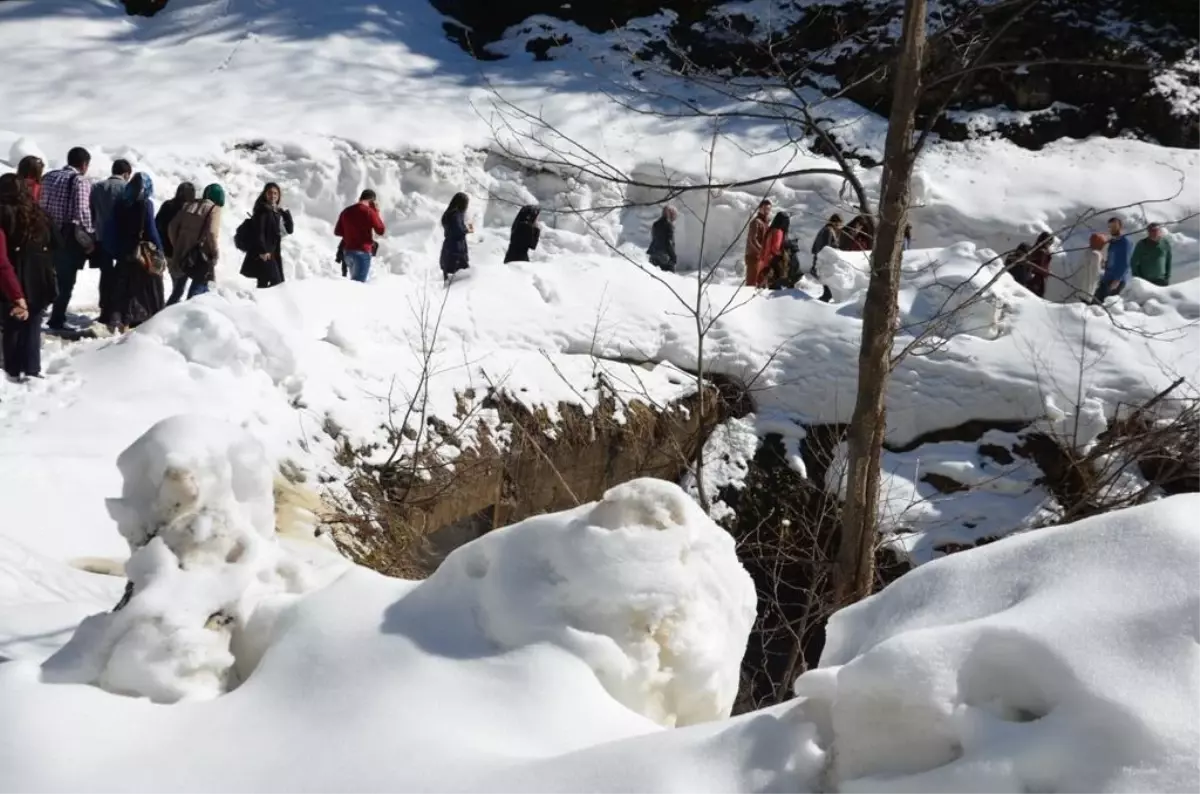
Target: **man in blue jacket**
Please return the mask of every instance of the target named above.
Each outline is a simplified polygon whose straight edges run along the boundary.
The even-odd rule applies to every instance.
[[[1102,304],[1107,297],[1117,295],[1121,292],[1129,278],[1131,247],[1129,240],[1122,234],[1122,221],[1114,216],[1108,222],[1110,234],[1105,268],[1095,292],[1095,303]]]

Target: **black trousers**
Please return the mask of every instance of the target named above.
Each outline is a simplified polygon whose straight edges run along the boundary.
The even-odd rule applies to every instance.
[[[98,321],[103,324],[107,324],[111,319],[114,308],[114,289],[116,282],[116,266],[115,259],[105,251],[102,245],[97,245],[90,258],[92,267],[99,269],[99,314]]]
[[[20,321],[7,315],[3,318],[0,345],[2,345],[5,371],[11,377],[19,377],[23,375],[36,376],[41,373],[41,346],[43,310],[39,309],[35,312],[31,311],[28,320]]]

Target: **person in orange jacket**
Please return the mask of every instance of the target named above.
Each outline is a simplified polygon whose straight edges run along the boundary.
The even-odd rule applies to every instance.
[[[748,226],[745,251],[745,282],[747,286],[755,286],[761,252],[766,240],[769,224],[768,218],[772,205],[770,199],[763,199],[760,203]]]

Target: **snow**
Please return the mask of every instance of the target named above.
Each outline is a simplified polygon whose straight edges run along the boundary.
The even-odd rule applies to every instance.
[[[228,690],[253,669],[245,659],[240,666],[230,647],[256,643],[243,638],[251,626],[258,637],[269,636],[271,625],[255,612],[259,602],[313,590],[340,574],[346,563],[319,572],[287,554],[275,539],[274,469],[260,444],[243,430],[217,422],[181,416],[159,421],[117,459],[124,483],[122,497],[108,500],[108,509],[133,552],[124,569],[133,595],[121,609],[87,618],[60,652],[46,661],[43,676],[50,682],[94,684],[116,694],[145,697],[160,703],[214,698]]]
[[[760,437],[781,433],[790,465],[802,475],[806,426],[850,421],[867,273],[866,256],[826,250],[798,290],[759,295],[740,286],[740,234],[764,191],[791,217],[803,251],[830,212],[852,214],[836,178],[800,175],[746,190],[692,191],[678,199],[681,274],[649,276],[640,263],[655,206],[581,215],[581,209],[618,205],[636,193],[575,173],[530,169],[495,148],[490,83],[639,180],[694,184],[703,179],[707,125],[632,114],[603,100],[611,86],[582,63],[472,62],[440,34],[441,17],[425,4],[176,0],[156,19],[125,18],[110,0],[18,0],[0,5],[0,46],[23,75],[0,85],[0,153],[38,154],[57,166],[70,145],[88,145],[96,174],[124,155],[167,191],[180,181],[222,182],[229,194],[216,292],[172,308],[120,339],[46,340],[43,380],[0,384],[0,658],[0,698],[9,716],[0,739],[0,789],[764,790],[1197,788],[1183,763],[1195,741],[1195,620],[1195,537],[1186,531],[1197,500],[1179,497],[1068,528],[1029,533],[924,566],[881,595],[834,618],[824,667],[805,676],[806,699],[727,721],[754,608],[752,585],[714,521],[731,515],[719,501],[708,517],[674,485],[636,480],[568,513],[532,518],[459,549],[423,584],[387,579],[344,562],[315,531],[321,496],[345,480],[339,450],[385,443],[410,406],[453,430],[424,438],[449,462],[469,443],[508,432],[486,399],[493,389],[554,421],[565,404],[590,412],[611,399],[620,422],[630,401],[663,407],[695,393],[696,316],[708,323],[703,367],[749,384],[754,413],[726,422],[707,442],[706,492],[743,484]],[[1196,224],[1199,154],[1128,140],[1087,139],[1026,151],[998,139],[935,144],[920,159],[914,184],[914,246],[903,259],[898,352],[911,346],[890,390],[884,508],[899,548],[922,564],[947,543],[969,543],[1030,527],[1052,501],[1026,462],[1001,463],[982,451],[987,444],[1011,450],[1017,437],[996,429],[974,442],[929,442],[930,435],[971,421],[1047,429],[1084,447],[1116,412],[1200,371],[1200,226]],[[1116,214],[1132,228],[1169,221],[1177,282],[1163,289],[1136,280],[1105,308],[1043,303],[1000,273],[996,254],[1051,229],[1071,252]],[[287,286],[256,292],[238,274],[232,232],[266,180],[279,182],[298,229],[283,245]],[[367,285],[338,279],[331,228],[339,210],[366,186],[376,188],[389,230]],[[828,164],[813,153],[781,151],[769,131],[747,127],[717,144],[717,178]],[[458,189],[472,196],[472,268],[444,291],[436,267],[441,209]],[[530,263],[500,264],[516,203],[543,204],[544,240]],[[844,100],[821,108],[839,120],[839,138],[865,152],[882,150],[883,120]],[[96,274],[82,272],[72,311],[95,314]],[[922,476],[935,473],[970,487],[967,493],[939,494]],[[716,265],[714,284],[697,300],[694,268]],[[859,170],[868,193],[878,194],[878,169]],[[1028,723],[1003,718],[1042,710],[1049,716]],[[819,278],[836,300],[819,303]]]
[[[875,596],[837,613],[830,622],[821,669],[798,680],[797,693],[832,699],[830,720],[837,749],[834,772],[844,791],[1033,790],[1125,791],[1136,790],[1189,791],[1200,785],[1195,749],[1200,738],[1200,707],[1197,700],[1197,566],[1200,550],[1192,519],[1200,498],[1185,496],[1012,539],[923,566]]]

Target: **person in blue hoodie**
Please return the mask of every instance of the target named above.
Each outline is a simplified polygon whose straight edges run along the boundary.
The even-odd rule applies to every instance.
[[[1107,297],[1118,295],[1127,283],[1130,273],[1131,244],[1123,234],[1123,224],[1119,218],[1113,217],[1108,222],[1110,236],[1105,267],[1099,283],[1095,291],[1094,297],[1095,303],[1102,304]]]

